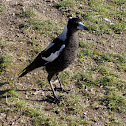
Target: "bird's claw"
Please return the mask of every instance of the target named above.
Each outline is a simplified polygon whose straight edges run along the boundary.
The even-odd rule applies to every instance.
[[[60,91],[64,93],[65,91],[65,93],[69,93],[70,90],[65,90],[64,88],[60,87],[61,88],[55,87],[54,90],[56,91]]]
[[[70,90],[66,90],[63,88],[61,88],[61,90],[64,94],[64,92],[68,94]]]
[[[56,103],[60,103],[60,97],[59,97],[56,95],[54,95],[54,99]]]

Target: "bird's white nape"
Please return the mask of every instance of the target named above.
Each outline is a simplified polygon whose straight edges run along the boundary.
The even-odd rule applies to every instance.
[[[72,17],[69,17],[69,19],[72,19]]]
[[[57,37],[63,41],[65,41],[65,40],[67,37],[67,33],[68,29],[67,28],[68,22],[67,22],[62,33]]]

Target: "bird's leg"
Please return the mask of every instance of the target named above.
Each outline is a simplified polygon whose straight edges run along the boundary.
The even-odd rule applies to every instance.
[[[57,96],[55,93],[54,88],[52,84],[51,80],[53,76],[54,75],[48,75],[48,81],[51,87],[53,94],[54,98],[59,101],[58,97]]]
[[[58,74],[56,74],[58,81],[60,85],[60,89],[61,87],[62,92],[67,92],[63,87],[62,83],[59,78]]]
[[[57,99],[59,102],[59,100],[54,90],[54,88],[51,81],[49,82],[52,89],[53,95],[55,99],[56,97],[56,101]]]

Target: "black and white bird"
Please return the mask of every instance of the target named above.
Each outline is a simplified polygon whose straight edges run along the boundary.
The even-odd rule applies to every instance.
[[[24,69],[19,77],[22,77],[33,70],[40,67],[44,66],[48,74],[48,76],[47,78],[50,85],[51,86],[54,98],[56,98],[58,101],[58,98],[55,93],[53,86],[51,82],[52,77],[55,75],[56,75],[59,82],[60,86],[62,90],[62,91],[66,91],[63,88],[62,84],[58,76],[59,72],[63,71],[66,68],[73,62],[76,57],[77,53],[78,45],[78,30],[88,30],[88,28],[83,24],[79,18],[74,18],[70,17],[64,28],[63,32],[56,38],[51,42],[47,48],[40,53],[38,55],[33,62]]]

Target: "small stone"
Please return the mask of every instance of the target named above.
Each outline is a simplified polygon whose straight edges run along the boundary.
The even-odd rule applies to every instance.
[[[0,119],[7,117],[6,116],[6,114],[4,113],[0,113]]]

